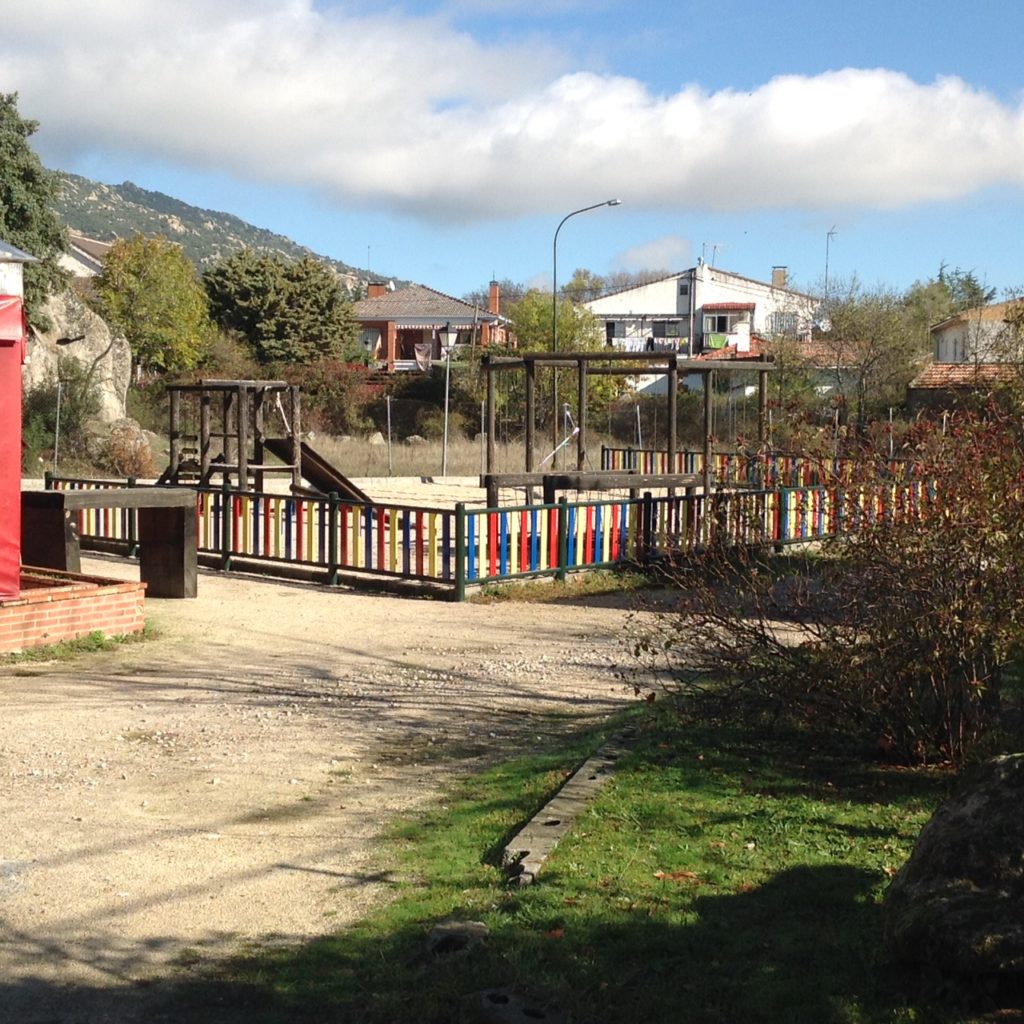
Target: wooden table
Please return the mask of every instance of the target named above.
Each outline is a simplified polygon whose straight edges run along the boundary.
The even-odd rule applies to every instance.
[[[197,493],[190,488],[138,487],[76,490],[22,491],[22,564],[73,572],[81,572],[80,540],[76,510],[101,508],[138,510],[140,578],[147,586],[147,596],[165,598],[194,598],[197,594]]]

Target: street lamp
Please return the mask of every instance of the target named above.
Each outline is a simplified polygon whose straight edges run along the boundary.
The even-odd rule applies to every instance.
[[[449,411],[450,377],[451,358],[458,336],[457,331],[448,323],[443,330],[439,332],[440,345],[445,357],[445,385],[442,464],[442,477],[447,477],[448,433]]]
[[[558,348],[557,327],[557,245],[559,232],[568,219],[579,214],[600,208],[617,206],[621,204],[621,199],[615,198],[575,210],[566,215],[559,223],[554,234],[552,250],[553,254],[552,262],[553,270],[552,280],[553,284],[552,307],[552,353],[557,353]],[[557,368],[552,367],[553,375],[553,396],[552,400],[553,420],[553,445],[557,446],[558,441],[557,390]]]
[[[553,333],[552,352],[557,352],[558,347],[557,336],[557,243],[559,233],[562,227],[570,218],[579,214],[603,207],[613,207],[621,204],[621,200],[616,198],[575,210],[563,217],[555,231],[553,242],[553,286],[552,325]]]

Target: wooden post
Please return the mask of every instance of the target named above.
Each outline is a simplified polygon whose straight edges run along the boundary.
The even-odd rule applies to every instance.
[[[301,434],[302,430],[301,413],[300,390],[298,386],[293,385],[288,387],[291,438],[292,444],[292,486],[296,491],[301,487],[302,477],[302,445]]]
[[[187,507],[139,507],[138,512],[140,551],[140,578],[147,583],[147,596],[180,599],[197,597],[197,509],[194,499]]]
[[[525,415],[526,419],[525,428],[525,472],[529,473],[534,471],[535,417],[535,385],[536,381],[535,374],[535,364],[532,360],[525,363],[526,404]]]
[[[262,493],[265,489],[264,471],[262,467],[266,464],[266,456],[264,446],[264,402],[266,394],[266,389],[262,387],[257,387],[252,394],[253,430],[253,462],[258,467],[255,471],[255,489]]]
[[[198,442],[200,457],[200,482],[204,485],[208,485],[211,473],[210,430],[211,395],[205,391],[200,394],[199,405],[199,438]]]
[[[587,380],[586,365],[584,359],[579,359],[577,364],[578,376],[578,414],[577,455],[577,470],[582,471],[585,465],[586,448],[587,414]]]
[[[180,393],[175,387],[169,390],[170,404],[170,461],[168,473],[170,479],[175,480],[178,474],[181,460],[181,413],[180,404],[181,398]]]
[[[221,423],[221,438],[223,449],[222,454],[224,463],[229,464],[235,461],[235,454],[231,449],[230,439],[233,429],[231,425],[233,404],[233,392],[225,390],[222,396]],[[223,474],[223,481],[230,483],[230,474],[226,469]]]
[[[705,543],[709,541],[710,534],[712,449],[711,438],[711,422],[713,382],[714,378],[713,371],[705,371],[703,375],[704,393],[703,426],[704,426],[702,487],[703,492],[701,533]]]
[[[677,421],[678,403],[678,355],[672,352],[668,361],[668,419],[669,417],[667,444],[668,450],[668,463],[667,472],[673,474],[681,471],[676,464],[678,441]]]
[[[249,435],[250,401],[251,396],[248,386],[240,383],[238,390],[238,399],[236,412],[238,456],[237,462],[238,468],[239,490],[249,490],[249,447],[250,439]]]
[[[495,370],[491,365],[490,355],[485,354],[483,358],[483,365],[486,375],[486,398],[485,421],[486,447],[485,472],[489,474],[495,472],[495,441],[496,419]]]

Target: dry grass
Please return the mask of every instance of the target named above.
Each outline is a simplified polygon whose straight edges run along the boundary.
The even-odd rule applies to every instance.
[[[443,441],[435,440],[414,444],[397,440],[390,447],[386,444],[371,444],[367,438],[341,439],[319,434],[309,443],[344,474],[355,478],[397,476],[441,476],[444,460]],[[476,476],[485,472],[485,449],[483,440],[449,439],[447,457],[447,475],[458,477]],[[495,445],[495,472],[522,472],[525,464],[525,451],[522,442]],[[553,462],[557,461],[558,467],[575,468],[576,448],[573,440],[558,453],[557,460],[550,460],[542,467],[539,463],[550,453],[550,443],[536,449],[535,466],[550,470]],[[602,438],[593,438],[589,445],[587,469],[599,470]]]

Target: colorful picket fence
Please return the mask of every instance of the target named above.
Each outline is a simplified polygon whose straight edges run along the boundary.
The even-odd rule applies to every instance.
[[[199,552],[220,555],[226,569],[239,560],[282,562],[326,569],[331,579],[344,572],[362,572],[428,581],[454,582],[454,510],[345,502],[335,497],[299,497],[209,489],[198,489]]]
[[[712,546],[801,543],[822,539],[889,518],[917,516],[934,495],[923,481],[905,481],[850,488],[820,486],[714,492],[711,496],[676,494],[504,507],[439,509],[349,502],[334,496],[291,496],[198,487],[198,549],[207,566],[255,568],[273,575],[275,566],[298,566],[327,583],[365,574],[444,585],[462,600],[469,585],[548,575],[564,578],[568,572],[671,558]],[[118,541],[131,553],[137,552],[135,519],[132,510],[112,508],[77,511],[80,537],[107,545]],[[121,482],[52,479],[50,486],[69,488],[124,486]]]
[[[733,452],[717,452],[712,454],[711,476],[717,485],[750,486],[771,489],[786,487],[811,487],[853,483],[862,479],[867,464],[862,460],[846,458],[819,458],[776,452],[743,453]],[[674,460],[669,459],[667,451],[652,449],[601,447],[601,470],[621,472],[703,474],[704,456],[702,451],[686,450],[676,452]],[[880,466],[870,466],[872,476],[880,475],[889,480],[902,481],[916,477],[914,461],[905,459],[888,459]]]

